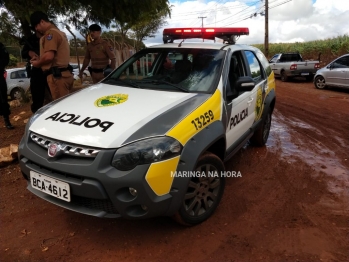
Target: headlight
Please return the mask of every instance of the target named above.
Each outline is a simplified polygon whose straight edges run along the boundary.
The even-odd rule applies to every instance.
[[[171,137],[157,137],[136,142],[128,145],[117,150],[112,161],[112,165],[119,170],[123,171],[127,171],[133,169],[138,165],[151,163],[161,161],[172,158],[180,154],[182,150],[182,145],[178,141]]]

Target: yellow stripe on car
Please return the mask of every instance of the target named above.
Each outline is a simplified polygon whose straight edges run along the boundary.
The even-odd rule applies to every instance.
[[[221,92],[217,89],[213,95],[201,105],[192,112],[171,129],[166,135],[172,137],[176,139],[183,145],[187,143],[189,139],[206,127],[215,121],[220,120],[221,118],[221,112],[222,102]]]
[[[159,196],[167,194],[170,191],[174,177],[175,171],[176,171],[180,156],[178,156],[161,162],[153,163],[152,163],[145,177],[145,178],[147,182],[151,188],[155,193],[155,194]]]
[[[268,82],[268,89],[266,90],[266,94],[267,94],[273,89],[275,90],[276,85],[275,81],[274,72],[270,72],[272,73],[268,76],[267,80]]]

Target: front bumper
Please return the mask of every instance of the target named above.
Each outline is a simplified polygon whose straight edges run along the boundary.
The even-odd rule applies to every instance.
[[[80,213],[100,217],[108,217],[113,218],[122,217],[130,219],[146,218],[164,215],[167,215],[167,210],[171,207],[173,194],[177,194],[180,192],[170,192],[162,196],[157,196],[144,179],[150,165],[141,165],[130,171],[120,171],[109,165],[116,150],[101,150],[95,158],[90,159],[66,155],[60,157],[56,159],[48,157],[47,150],[35,143],[30,138],[24,137],[19,145],[19,162],[23,175],[28,181],[27,189],[39,197],[57,205]],[[70,187],[71,197],[71,202],[67,202],[44,193],[32,187],[30,181],[30,172],[31,170],[58,180],[68,183]],[[130,186],[137,190],[137,195],[133,196],[129,191]]]

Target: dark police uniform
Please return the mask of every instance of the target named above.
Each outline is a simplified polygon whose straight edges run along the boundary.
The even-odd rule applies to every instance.
[[[8,53],[4,45],[0,42],[0,115],[3,116],[5,123],[6,128],[9,129],[13,129],[13,127],[10,122],[9,119],[10,111],[10,107],[8,102],[7,93],[7,85],[6,80],[4,76],[5,70],[6,65],[7,67],[7,62],[5,65],[5,55],[6,55],[8,59]]]
[[[43,106],[45,101],[45,96],[49,102],[50,100],[50,92],[47,81],[47,77],[43,72],[41,68],[33,67],[32,66],[30,70],[30,65],[31,66],[29,62],[31,58],[29,55],[29,51],[34,51],[38,56],[40,53],[40,38],[34,34],[26,39],[23,47],[21,52],[22,58],[26,59],[28,60],[27,69],[27,73],[30,78],[30,87],[32,96],[32,100],[31,111],[34,113]]]

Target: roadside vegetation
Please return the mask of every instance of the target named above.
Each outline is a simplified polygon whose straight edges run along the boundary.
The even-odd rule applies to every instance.
[[[302,56],[304,60],[318,60],[319,53],[321,53],[320,60],[322,66],[326,65],[334,59],[349,52],[349,35],[340,36],[323,40],[318,40],[306,42],[286,43],[269,43],[269,52],[270,58],[275,54],[285,52],[299,52]],[[262,44],[253,45],[258,48],[264,53],[264,45]]]

